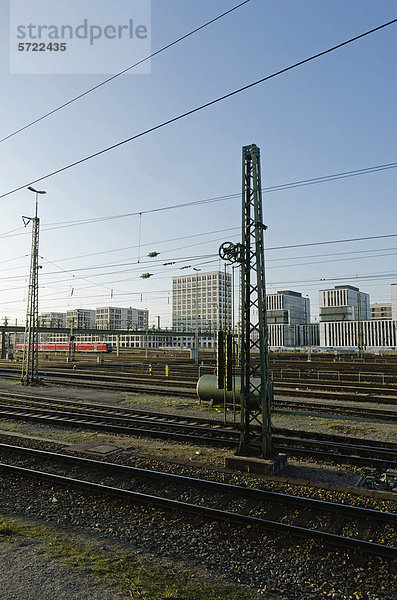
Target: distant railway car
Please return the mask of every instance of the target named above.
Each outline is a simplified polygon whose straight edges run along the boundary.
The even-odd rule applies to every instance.
[[[112,351],[112,345],[109,343],[74,343],[74,352],[83,353],[87,353],[91,352],[98,353],[108,353]],[[59,343],[51,343],[47,344],[40,344],[34,348],[40,352],[69,352],[70,348],[69,344]],[[16,344],[15,348],[18,353],[24,350],[24,344]]]
[[[75,343],[75,351],[80,352],[95,352],[104,353],[111,352],[112,348],[111,344],[107,343]]]

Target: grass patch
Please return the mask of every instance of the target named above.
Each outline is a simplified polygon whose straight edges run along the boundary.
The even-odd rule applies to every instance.
[[[365,426],[357,424],[353,424],[341,422],[337,422],[335,423],[331,423],[327,425],[330,430],[346,434],[362,435],[370,433],[376,431],[369,426]]]
[[[248,592],[243,586],[205,583],[197,581],[192,581],[187,577],[167,572],[163,569],[156,567],[151,568],[146,559],[143,565],[137,558],[131,554],[109,550],[103,550],[75,540],[55,532],[49,527],[31,524],[20,519],[12,519],[0,515],[0,541],[14,541],[19,537],[34,539],[41,542],[39,551],[51,558],[78,569],[83,574],[91,574],[97,582],[103,585],[112,586],[119,592],[126,594],[125,598],[130,598],[146,600],[252,600],[260,597],[254,592]],[[273,596],[267,600],[276,600]]]
[[[95,440],[99,440],[103,442],[114,443],[116,444],[121,441],[130,440],[127,436],[116,436],[111,434],[107,434],[92,432],[77,432],[59,429],[55,431],[46,425],[37,427],[24,424],[0,423],[0,429],[6,431],[23,434],[29,436],[57,441],[61,442],[78,443]]]

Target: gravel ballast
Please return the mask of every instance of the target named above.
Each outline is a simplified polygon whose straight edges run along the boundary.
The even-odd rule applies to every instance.
[[[316,598],[384,600],[395,599],[396,585],[396,564],[373,557],[356,557],[348,553],[325,549],[312,542],[295,540],[272,534],[265,535],[229,527],[221,524],[204,522],[192,517],[185,517],[146,507],[128,506],[122,502],[92,496],[81,492],[52,488],[47,484],[22,481],[17,477],[11,478],[3,476],[0,482],[0,513],[10,516],[18,515],[35,519],[64,531],[95,532],[99,537],[124,543],[132,550],[143,552],[149,557],[160,559],[189,569],[202,568],[208,579],[223,577],[225,581],[250,586],[253,592],[267,598],[298,599]],[[244,481],[267,488],[299,493],[302,489],[299,485],[285,484],[248,477],[240,474],[231,474],[225,478],[238,483]],[[355,504],[390,510],[393,503],[354,496],[345,498],[345,503],[355,498]],[[305,487],[306,495],[338,500],[344,495],[330,490],[312,489]],[[184,465],[177,470],[197,476],[197,468]],[[152,460],[151,469],[165,466]],[[125,454],[120,453],[122,462],[130,462]],[[49,443],[33,445],[49,449]]]
[[[19,478],[2,475],[0,481],[0,513],[9,517],[21,517],[49,525],[66,537],[72,532],[83,536],[87,535],[101,543],[122,544],[127,551],[141,554],[148,564],[152,561],[172,565],[176,572],[199,574],[203,582],[222,581],[251,587],[253,599],[257,594],[267,600],[301,600],[327,598],[334,600],[394,600],[397,594],[397,567],[395,563],[374,557],[359,557],[347,552],[327,549],[309,541],[292,540],[276,534],[267,535],[170,513],[148,507],[133,506],[80,492],[51,488],[49,484],[23,481]],[[303,485],[299,482],[274,480],[228,472],[216,467],[221,464],[222,452],[154,441],[129,439],[133,450],[116,454],[104,459],[126,464],[259,487],[270,490],[325,499],[385,510],[395,510],[395,502],[341,490],[321,488],[321,474],[316,464],[300,463],[316,472],[314,476],[320,486]],[[62,397],[84,398],[92,402],[112,403],[108,391],[98,396],[92,391],[61,390]],[[65,450],[48,442],[33,441],[0,436],[0,442],[59,451]],[[18,546],[18,560],[22,560],[26,548],[26,570],[32,564],[30,555],[38,545]],[[24,599],[50,600],[51,596],[1,596],[1,600]],[[38,437],[52,437],[50,428],[38,427],[34,429]],[[44,570],[48,567],[48,577],[56,577],[52,561]],[[106,600],[108,590],[104,587],[104,595],[90,596],[86,593],[85,598],[96,597]],[[58,395],[55,388],[46,389],[47,396]],[[115,394],[112,400],[116,403],[123,402],[123,398]],[[179,403],[173,409],[179,414],[183,411]],[[81,599],[71,589],[70,599]],[[62,588],[54,597],[64,598]],[[149,406],[137,403],[137,409]],[[219,419],[219,414],[212,411],[212,415]],[[158,410],[159,406],[152,406],[148,409]],[[84,438],[85,432],[75,432]],[[57,581],[62,582],[62,570]],[[37,389],[34,393],[41,394],[43,390]],[[183,458],[178,465],[178,458],[181,454]],[[68,570],[63,580],[68,581]],[[160,460],[162,447],[164,460]],[[170,412],[168,405],[163,412]],[[167,463],[169,456],[175,459]]]

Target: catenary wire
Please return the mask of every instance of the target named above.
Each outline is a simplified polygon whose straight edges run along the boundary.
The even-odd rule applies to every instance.
[[[360,241],[364,241],[378,239],[382,239],[394,237],[397,237],[397,234],[385,234],[387,235],[369,236],[353,238],[348,238],[335,240],[315,242],[310,243],[296,244],[281,246],[267,247],[266,251],[295,248],[302,247],[314,246],[331,244],[340,243],[344,243]]]
[[[0,140],[0,143],[7,140],[53,114],[68,106],[124,74],[168,49],[176,45],[187,38],[198,32],[248,3],[251,0],[244,0],[244,1],[225,12],[210,20],[198,27],[168,44],[144,58],[122,70],[117,73],[60,105],[41,116],[31,121],[22,127],[9,134]]]
[[[334,258],[333,261],[312,261],[299,263],[295,263],[291,266],[301,266],[319,264],[330,262],[360,259],[372,259],[382,257],[395,255],[395,252],[389,252],[397,249],[395,246],[390,248],[384,248],[354,251],[338,253],[329,253],[314,255],[308,255],[295,257],[285,257],[274,259],[267,259],[266,263],[283,261],[300,260],[313,258],[345,256],[349,254],[353,255],[384,252],[384,254],[370,254],[367,256],[353,256],[345,258]],[[78,271],[84,271],[113,268],[139,264],[134,259],[127,262],[107,263],[85,267],[66,269],[56,264],[67,259],[62,259],[54,261],[41,257],[42,259],[51,264],[61,271],[66,272],[72,275]],[[141,261],[140,265],[150,265],[153,270],[162,265],[164,260],[179,263],[191,260],[196,260],[201,257],[174,257],[170,258],[164,258]],[[192,247],[195,245],[200,245],[217,241],[213,239],[187,246],[171,249],[160,254],[164,255],[169,252]],[[6,277],[0,279],[24,279],[25,275]],[[0,272],[25,268],[24,266],[14,268],[0,269]],[[281,268],[292,265],[273,265],[267,269]],[[47,272],[46,276],[53,274],[58,272]],[[355,241],[363,239],[364,238],[356,238]],[[340,242],[353,240],[338,240]],[[328,243],[336,243],[336,240]],[[186,237],[196,237],[194,236],[183,236]],[[140,270],[140,267],[133,270]],[[196,234],[200,236],[206,234]],[[160,268],[161,272],[165,270]]]
[[[392,20],[347,40],[286,67],[278,71],[266,76],[205,103],[160,123],[139,133],[104,148],[94,153],[84,157],[57,169],[45,175],[23,184],[1,195],[1,199],[15,192],[61,173],[96,157],[106,153],[125,144],[142,137],[205,109],[278,76],[309,62],[317,59],[334,51],[396,23],[397,19]]]
[[[111,220],[126,218],[147,214],[176,209],[184,208],[229,200],[241,197],[241,192],[237,193],[184,203],[151,209],[122,214],[105,216],[79,220],[49,223],[40,230],[43,232],[83,225],[105,222]],[[360,169],[353,170],[302,180],[295,181],[268,187],[262,188],[262,193],[269,193],[322,183],[327,183],[333,181],[392,169],[397,168],[397,162],[393,162]],[[17,237],[30,234],[24,227],[0,234],[0,239],[12,237]],[[24,231],[20,232],[21,228]]]
[[[101,222],[146,214],[148,214],[211,203],[229,200],[241,197],[241,192],[238,193],[184,203],[151,209],[116,215],[105,216],[82,220],[66,222],[50,223],[42,231],[49,231],[60,228]],[[392,163],[387,163],[370,167],[317,177],[308,179],[262,188],[262,193],[269,193],[277,191],[321,183],[368,174],[390,169],[397,168],[397,162]]]
[[[229,228],[196,234],[194,234],[187,236],[183,236],[175,238],[171,238],[167,240],[162,240],[150,242],[141,245],[141,247],[153,247],[165,243],[198,237],[231,231],[235,231],[240,230],[240,227]],[[62,262],[68,260],[72,260],[105,254],[124,251],[133,249],[138,247],[138,245],[134,245],[116,249],[108,250],[70,257],[65,258],[57,259],[57,262]],[[169,250],[165,250],[160,253],[161,255]]]
[[[110,269],[127,266],[135,265],[134,271],[141,271],[144,265],[150,265],[151,270],[159,272],[164,272],[161,261],[144,261],[139,263],[135,260],[123,263],[110,263],[102,265],[97,265],[67,270],[64,272],[74,273],[80,271],[91,271],[99,269]],[[336,258],[325,260],[317,260],[298,263],[268,266],[267,269],[274,269],[304,266],[322,264],[330,262],[339,262],[381,258],[389,256],[395,256],[397,252],[394,251],[390,252],[384,252],[380,254],[371,254],[364,256],[353,256],[341,258]],[[178,264],[192,260],[197,260],[197,257],[172,257],[171,261]],[[44,259],[58,268],[61,269],[55,262]],[[283,259],[289,261],[297,259],[299,257],[290,257],[287,259]],[[365,253],[377,251],[378,250],[367,250],[359,252]],[[46,276],[54,274],[56,272],[47,272]],[[333,255],[329,254],[328,256],[338,256],[338,252]],[[215,253],[208,256],[218,256]],[[265,262],[272,262],[271,259]],[[273,259],[277,261],[282,259]],[[141,265],[137,268],[137,264]]]
[[[380,277],[376,274],[368,276],[363,274],[362,275],[358,274],[346,277],[334,277],[317,279],[286,281],[280,281],[268,282],[267,285],[276,289],[274,286],[288,285],[292,283],[298,284],[305,289],[316,289],[318,288],[306,284],[319,283],[328,281],[349,280],[354,279],[357,281],[369,281],[370,286],[384,285],[384,278],[391,276],[396,277],[397,273],[386,273]],[[167,290],[147,291],[143,290],[139,292],[124,292],[116,291],[117,296],[129,295],[130,296],[143,296],[145,302],[152,300],[145,297],[153,293],[159,293],[170,294],[172,290]],[[78,295],[78,299],[83,299],[88,298],[92,300],[105,298],[103,294],[92,296],[84,296]],[[18,304],[25,301],[21,300],[15,304],[15,301],[6,301],[0,302],[0,305]],[[70,300],[70,295],[69,295],[54,299],[55,302],[61,301]],[[54,296],[54,294],[47,294],[40,297],[44,300]],[[63,291],[60,291],[55,293],[55,294],[64,293]],[[373,283],[376,281],[380,281],[382,283]],[[22,311],[16,309],[17,313]]]

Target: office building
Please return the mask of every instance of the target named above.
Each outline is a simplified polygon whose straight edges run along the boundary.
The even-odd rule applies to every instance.
[[[362,327],[363,336],[362,336],[364,348],[376,348],[383,347],[396,348],[397,344],[397,322],[393,320],[369,320],[360,322],[356,321],[332,322],[320,322],[320,346],[329,347],[339,347],[358,348],[358,337],[359,326]]]
[[[358,348],[361,328],[362,332],[362,340],[364,348],[396,348],[397,344],[396,332],[397,328],[397,284],[391,284],[391,303],[372,304],[370,308],[370,316],[364,317],[366,313],[362,311],[362,320],[357,319],[322,319],[320,311],[320,346],[329,347],[341,347]],[[357,312],[357,298],[359,290],[349,285],[342,288],[334,288],[339,290],[343,289],[353,290],[356,294],[350,294],[350,309],[349,316]],[[342,315],[346,316],[346,305],[339,307]],[[321,294],[330,291],[323,289],[320,293],[320,310],[321,312]],[[360,293],[362,303],[367,294]],[[343,295],[341,300],[347,299]],[[338,307],[334,307],[336,312]]]
[[[176,331],[196,331],[196,326],[199,331],[214,332],[221,328],[227,329],[232,327],[232,306],[231,275],[220,271],[203,273],[199,272],[183,276],[173,277],[172,300],[172,328]]]
[[[84,329],[90,329],[94,328],[95,324],[95,310],[87,309],[74,309],[66,312],[66,326],[69,328],[73,326],[73,328]]]
[[[100,307],[95,310],[95,327],[98,329],[108,329],[112,330],[119,329],[127,329],[146,330],[148,326],[149,312],[147,309],[124,308],[114,307]]]
[[[397,283],[395,283],[391,285],[391,310],[392,314],[391,318],[395,321],[397,321]]]
[[[279,324],[298,325],[310,323],[310,301],[308,297],[302,297],[301,293],[289,290],[284,291],[279,291],[274,294],[268,294],[266,298],[267,314],[267,320],[268,324]]]
[[[350,285],[336,286],[332,289],[319,290],[320,322],[370,320],[370,306],[369,295]],[[320,346],[322,344],[320,339]]]
[[[392,307],[391,303],[375,303],[370,305],[370,320],[392,319]]]
[[[293,347],[318,345],[319,341],[318,334],[318,324],[310,324],[310,301],[308,297],[302,297],[301,293],[289,290],[285,290],[272,294],[268,294],[266,298],[267,312],[268,336],[270,347]]]
[[[39,321],[41,327],[56,328],[61,328],[66,327],[66,313],[58,312],[44,312],[40,314]]]

